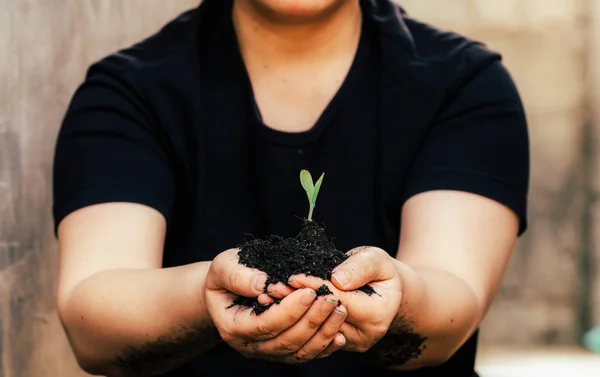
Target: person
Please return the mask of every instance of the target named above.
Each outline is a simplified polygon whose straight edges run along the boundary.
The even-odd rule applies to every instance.
[[[526,228],[529,163],[527,123],[520,97],[500,55],[475,40],[417,21],[389,0],[206,0],[197,7],[182,14],[151,37],[93,63],[72,99],[59,131],[54,160],[54,216],[60,256],[57,300],[58,312],[79,365],[89,373],[110,376],[366,376],[474,376],[478,328],[497,291],[514,244]],[[297,176],[302,168],[326,176],[313,217],[349,258],[336,268],[328,284],[332,293],[316,298],[315,291],[324,281],[310,276],[293,276],[287,281],[265,287],[266,273],[238,264],[238,247],[251,237],[294,236],[300,229],[308,203]],[[231,305],[235,296],[253,298],[266,305],[281,300],[259,316],[243,305]],[[378,294],[368,296],[356,289],[369,283]]]

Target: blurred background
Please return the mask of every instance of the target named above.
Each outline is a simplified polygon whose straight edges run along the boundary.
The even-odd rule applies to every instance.
[[[530,123],[532,167],[529,231],[520,241],[499,294],[482,328],[479,364],[483,377],[600,375],[600,360],[579,347],[583,334],[600,322],[600,211],[596,197],[600,187],[600,62],[600,0],[399,0],[409,14],[424,21],[474,37],[501,52],[522,93]],[[26,377],[83,376],[75,364],[54,310],[56,248],[51,219],[51,166],[54,141],[64,110],[90,63],[118,49],[145,38],[184,9],[197,5],[198,0],[79,0],[0,0],[0,377]]]

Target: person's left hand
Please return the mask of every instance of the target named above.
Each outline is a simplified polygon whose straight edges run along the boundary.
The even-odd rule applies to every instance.
[[[347,318],[340,331],[346,338],[346,345],[343,350],[358,352],[364,352],[368,350],[384,336],[398,313],[402,299],[402,282],[399,266],[400,262],[381,249],[373,247],[360,247],[350,251],[348,259],[333,270],[332,281],[326,281],[315,277],[303,275],[297,275],[290,277],[288,284],[297,289],[305,287],[317,290],[325,283],[335,296],[339,298],[347,309]],[[370,296],[356,289],[368,284],[377,292]]]

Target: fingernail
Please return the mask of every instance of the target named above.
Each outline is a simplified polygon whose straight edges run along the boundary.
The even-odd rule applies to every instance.
[[[263,292],[267,280],[267,276],[262,274],[256,276],[253,281],[253,288],[257,291],[261,293]]]
[[[332,298],[327,298],[323,303],[321,307],[322,314],[323,313],[329,313],[334,309],[337,304],[337,300],[331,299]]]
[[[309,306],[313,303],[316,298],[316,294],[315,292],[311,290],[310,293],[307,293],[302,297],[301,302],[304,306]]]
[[[334,315],[331,319],[332,324],[339,324],[343,319],[345,314],[344,312],[339,310],[340,309],[335,309],[334,311]]]
[[[333,276],[338,282],[341,286],[346,286],[350,281],[350,275],[344,270],[338,270],[333,273]]]
[[[269,295],[277,292],[276,285],[277,284],[269,284],[265,289],[266,292],[265,293],[269,294]]]

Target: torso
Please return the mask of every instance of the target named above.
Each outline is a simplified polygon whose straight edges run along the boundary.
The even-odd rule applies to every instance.
[[[149,76],[161,82],[141,81],[139,89],[153,106],[157,125],[168,125],[157,131],[176,173],[178,192],[165,246],[164,266],[173,266],[211,259],[222,251],[240,244],[249,237],[262,238],[269,234],[294,236],[307,212],[306,196],[298,181],[299,170],[308,169],[316,175],[326,172],[314,218],[323,223],[338,249],[346,250],[363,245],[378,246],[394,254],[399,243],[400,217],[406,183],[429,124],[441,101],[441,93],[430,88],[445,84],[427,64],[412,64],[393,60],[406,52],[384,50],[401,36],[384,37],[377,22],[371,19],[356,58],[332,62],[330,67],[307,74],[300,71],[288,76],[288,72],[249,66],[245,71],[229,16],[231,0],[210,0],[163,32],[157,48],[185,40],[198,45],[184,45],[167,57],[179,63],[162,72],[152,71]],[[260,375],[311,376],[343,375],[351,377],[368,375],[417,377],[425,374],[392,372],[376,368],[362,355],[340,352],[329,358],[294,367],[244,359],[223,345],[168,376],[174,377]],[[472,376],[476,337],[473,337],[449,364],[428,372],[427,376]],[[383,0],[377,0],[389,20],[396,16],[397,8]],[[399,81],[397,70],[405,70],[406,81]],[[401,33],[401,29],[390,28],[386,33]],[[433,33],[424,27],[417,32],[426,34]],[[145,90],[145,85],[162,88]],[[161,56],[157,61],[170,61]]]

